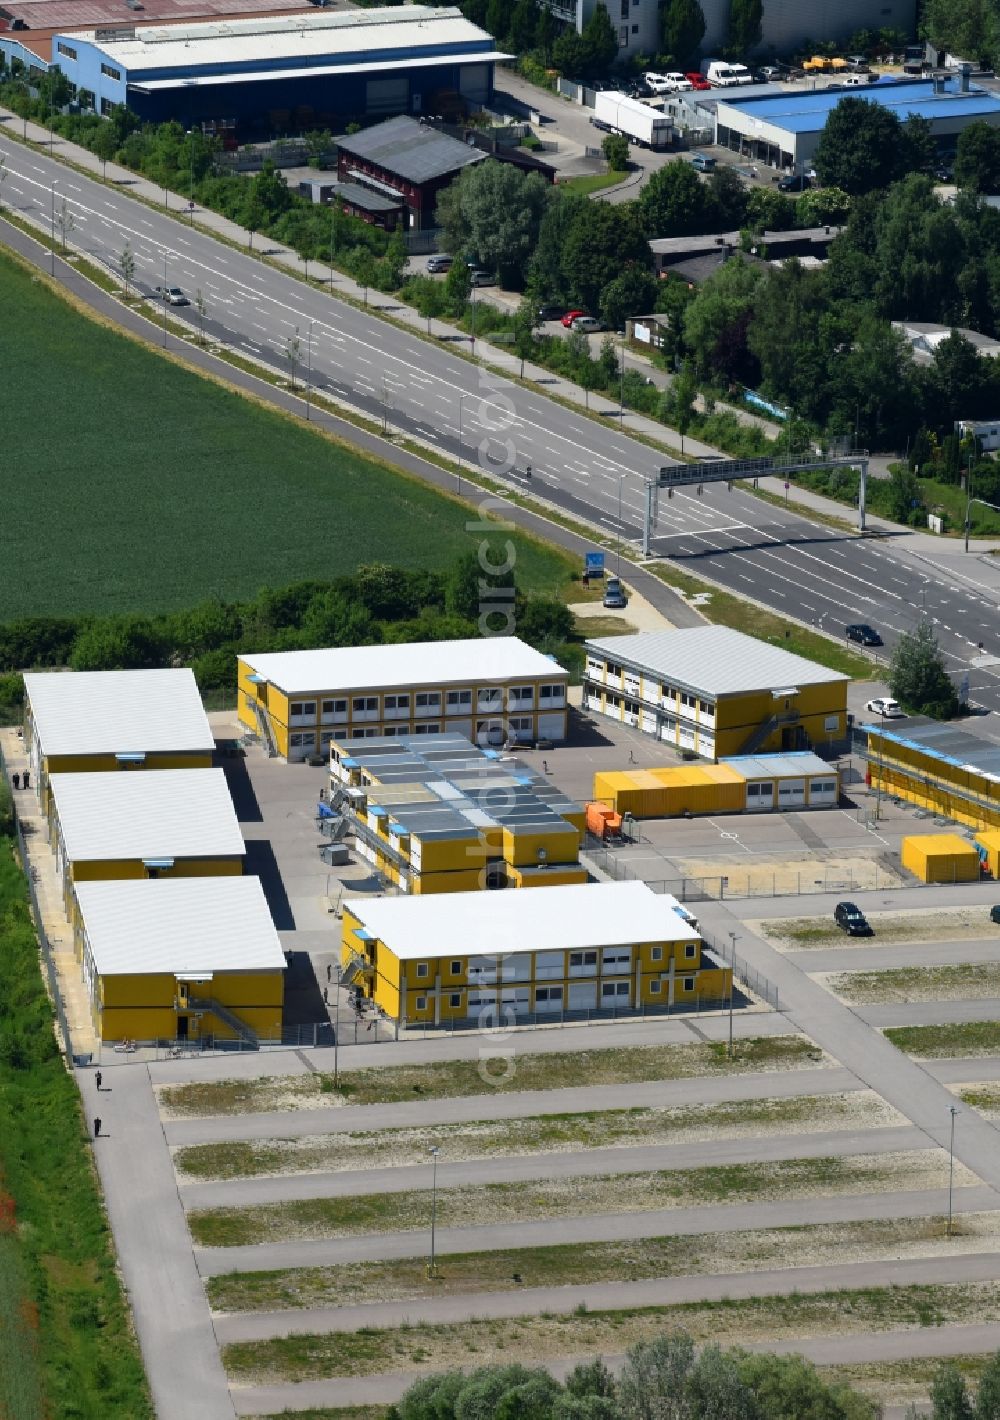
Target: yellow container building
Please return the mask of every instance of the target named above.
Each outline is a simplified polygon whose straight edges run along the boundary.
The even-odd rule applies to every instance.
[[[242,874],[245,846],[224,773],[221,769],[163,770],[155,774],[121,775],[104,773],[58,774],[51,779],[49,817],[50,837],[62,882],[67,916],[75,917],[75,885],[82,881]]]
[[[890,721],[886,724],[865,723],[862,727],[867,739],[868,778],[873,790],[891,796],[897,796],[926,809],[978,829],[1000,829],[1000,749],[993,743],[949,723],[906,724]]]
[[[621,813],[631,813],[636,819],[781,809],[836,807],[839,801],[839,775],[837,769],[809,751],[790,754],[734,758],[714,764],[691,764],[640,771],[594,774],[594,798]]]
[[[981,860],[995,880],[1000,880],[1000,831],[985,831],[976,835],[976,843],[979,847]]]
[[[98,1038],[105,1041],[240,1039],[249,1045],[281,1037],[285,959],[258,877],[233,877],[79,882],[76,889],[79,911],[75,931]]]
[[[459,735],[443,735],[433,738],[334,741],[330,748],[330,810],[339,831],[354,837],[357,850],[389,882],[408,894],[463,893],[481,888],[528,887],[587,882],[588,872],[578,861],[584,822],[584,808],[565,797],[546,779],[515,758],[478,748]]]
[[[683,752],[709,760],[738,755],[806,750],[815,747],[833,751],[847,744],[846,676],[727,627],[708,626],[588,640],[582,704],[588,710],[634,727]]]
[[[54,773],[211,767],[215,743],[191,669],[180,668],[99,672],[33,672],[25,674],[25,744],[37,794],[44,809],[48,807],[48,784]]]
[[[322,754],[333,741],[404,736],[458,734],[485,746],[564,740],[566,735],[568,674],[555,661],[513,636],[468,640],[336,648],[240,656],[238,663],[238,713],[240,721],[260,736],[269,752],[291,761]]]
[[[901,845],[901,865],[926,883],[977,882],[980,877],[980,857],[975,845],[959,835],[953,834],[918,835],[903,837]]]
[[[398,1026],[476,1021],[497,1025],[514,1020],[576,1018],[727,1001],[732,972],[707,953],[701,938],[674,898],[655,894],[644,882],[623,882],[552,887],[543,894],[506,893],[492,900],[486,913],[480,893],[414,898],[351,899],[343,905],[342,966],[344,983],[361,988]]]

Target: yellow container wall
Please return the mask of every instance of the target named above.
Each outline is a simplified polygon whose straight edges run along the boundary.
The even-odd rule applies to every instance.
[[[432,873],[422,873],[413,877],[410,891],[416,895],[427,895],[480,890],[485,888],[483,877],[485,870],[485,862],[482,868],[459,871]]]
[[[178,997],[178,984],[172,975],[152,973],[101,977],[95,991],[95,1015],[102,1040],[176,1038],[178,1014],[188,1017],[189,1038],[194,1039],[212,1034],[229,1038],[232,1033],[229,1026],[206,1010],[199,1021],[196,1017],[196,1008],[174,1008]],[[201,986],[191,985],[189,994],[196,999],[213,998],[232,1011],[262,1038],[280,1038],[283,1012],[284,972],[275,971],[255,973],[226,972],[216,973],[211,981]]]
[[[578,859],[580,839],[579,833],[562,820],[559,827],[536,833],[514,833],[509,828],[504,828],[504,857],[508,863],[519,866],[537,865],[541,861],[552,863],[573,863]],[[545,853],[545,858],[540,860],[538,855],[540,850]]]
[[[73,882],[92,881],[143,879],[147,876],[147,870],[141,860],[128,860],[75,861],[69,866]],[[221,876],[241,875],[243,871],[243,858],[189,859],[175,859],[171,869],[157,869],[157,876],[162,878],[173,877]]]
[[[976,848],[955,834],[906,836],[901,843],[901,865],[925,882],[977,881],[980,876],[979,857]]]
[[[590,878],[587,869],[581,865],[562,865],[551,868],[538,869],[513,867],[509,870],[510,886],[518,888],[533,888],[586,883]]]

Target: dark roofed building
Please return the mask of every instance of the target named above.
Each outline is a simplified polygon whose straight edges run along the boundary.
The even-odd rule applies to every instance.
[[[338,178],[340,183],[357,185],[403,204],[406,209],[409,229],[416,230],[433,226],[437,196],[466,166],[485,160],[486,154],[426,124],[401,115],[353,135],[338,139]]]

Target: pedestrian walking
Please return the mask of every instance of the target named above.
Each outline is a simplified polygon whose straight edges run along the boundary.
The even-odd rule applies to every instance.
[[[101,1070],[97,1070],[95,1077],[96,1087],[97,1091],[100,1092],[102,1087],[102,1080],[103,1078]]]
[[[20,786],[20,774],[17,772],[15,772],[12,777],[13,781],[13,786],[15,791],[19,790]]]
[[[329,983],[332,979],[332,964],[328,963],[326,968],[327,976],[327,982]]]
[[[23,783],[23,788],[28,790],[29,786],[29,771],[26,769],[23,773],[22,779]]]
[[[329,1004],[328,988],[324,986],[323,990],[323,994],[324,1004],[328,1006]]]
[[[94,1135],[95,1141],[100,1135],[101,1131],[102,1121],[100,1117],[95,1116],[94,1121]]]
[[[630,750],[629,755],[629,764],[635,764],[636,760],[635,759],[634,752]]]
[[[549,771],[548,768],[547,760],[543,759],[542,764],[543,773],[548,774]]]

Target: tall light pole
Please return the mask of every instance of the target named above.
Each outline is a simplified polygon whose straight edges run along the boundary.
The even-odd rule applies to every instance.
[[[462,491],[462,485],[461,468],[464,455],[464,403],[467,398],[472,397],[470,392],[459,395],[459,464],[457,476],[457,489],[460,494]]]
[[[620,430],[623,429],[624,413],[624,386],[625,364],[625,350],[626,338],[623,334],[621,346],[620,367]]]
[[[55,273],[55,182],[53,181],[51,188],[51,273],[54,278]]]
[[[960,1110],[957,1105],[951,1105],[949,1109],[950,1117],[949,1172],[947,1236],[952,1236],[953,1220],[953,1187],[954,1153],[955,1119]]]
[[[428,1277],[433,1279],[436,1275],[436,1174],[439,1149],[436,1145],[430,1148],[429,1153],[432,1158],[432,1203],[429,1262],[428,1269]]]
[[[186,135],[189,140],[189,218],[190,224],[193,228],[194,205],[195,207],[193,194],[194,186],[194,146],[193,141],[194,129],[188,129]]]
[[[166,348],[167,342],[167,315],[168,297],[167,274],[167,254],[164,250],[163,263],[163,285],[162,294],[163,316],[163,347]]]
[[[618,538],[616,552],[616,575],[620,576],[621,547],[623,532],[623,521],[622,498],[624,474],[618,475]]]
[[[311,380],[311,352],[314,321],[310,319],[307,340],[307,370],[305,386],[306,420],[309,421],[311,417],[310,404]]]
[[[337,982],[334,1015],[334,1083],[335,1090],[339,1087],[339,1031],[340,1009],[340,997],[342,974],[342,967],[339,960],[336,964]]]
[[[964,530],[964,550],[967,555],[969,551],[970,529],[972,490],[972,451],[970,450],[967,474],[967,497]]]
[[[880,712],[880,726],[877,767],[876,822],[880,819],[884,757],[885,712],[883,708]]]
[[[733,1053],[733,985],[735,973],[736,945],[738,934],[734,931],[729,931],[731,943],[731,971],[728,995],[729,1008],[728,1013],[728,1055],[731,1060]]]

